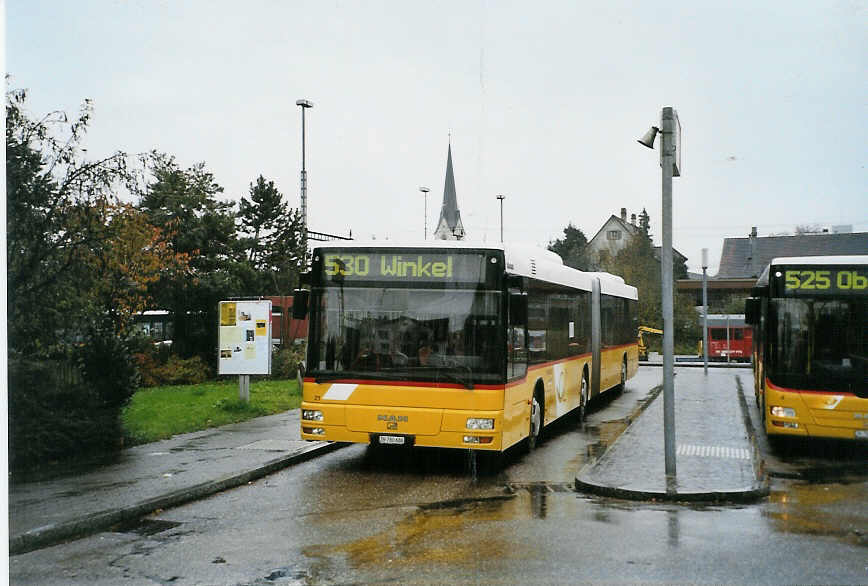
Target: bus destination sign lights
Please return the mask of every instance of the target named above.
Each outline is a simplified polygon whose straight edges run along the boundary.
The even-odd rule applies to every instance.
[[[774,273],[775,289],[784,296],[821,295],[868,295],[868,269],[853,267],[844,268],[831,266],[825,267],[813,265],[801,267],[784,267]]]
[[[341,251],[323,253],[322,272],[325,281],[361,281],[365,280],[382,281],[407,281],[474,283],[484,282],[486,274],[486,256],[478,253],[468,254],[456,254],[423,252],[417,253],[398,253],[362,252],[354,250],[345,252]],[[497,259],[493,256],[490,262],[496,263]]]

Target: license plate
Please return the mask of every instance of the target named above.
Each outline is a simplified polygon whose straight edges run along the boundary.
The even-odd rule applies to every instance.
[[[856,430],[855,433],[855,438],[858,439],[868,439],[868,430]]]
[[[379,438],[379,444],[403,445],[405,442],[405,438],[402,436],[398,436],[381,435]]]

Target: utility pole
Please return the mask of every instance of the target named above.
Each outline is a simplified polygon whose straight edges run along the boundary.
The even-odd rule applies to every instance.
[[[674,406],[674,329],[673,306],[672,226],[672,178],[681,174],[680,150],[681,132],[680,121],[673,107],[664,107],[661,114],[661,128],[654,126],[637,142],[651,149],[657,133],[662,134],[660,159],[662,170],[662,235],[661,258],[663,327],[663,382],[665,470],[667,481],[667,491],[673,490],[676,471],[675,417]]]
[[[306,146],[305,123],[305,110],[313,107],[313,103],[309,100],[303,99],[296,100],[296,105],[301,107],[302,121],[302,166],[300,180],[300,201],[304,232],[303,237],[305,250],[307,250],[308,212],[307,211],[307,184],[305,154]]]
[[[502,244],[504,240],[503,233],[503,200],[505,199],[505,195],[500,194],[495,197],[500,201],[500,241]]]
[[[707,287],[708,250],[707,248],[703,248],[702,251],[703,289],[702,299],[703,303],[703,347],[704,373],[707,377],[708,371],[708,328],[707,324],[708,312]]]
[[[419,191],[423,193],[424,199],[424,240],[428,241],[427,240],[427,195],[430,189],[424,186],[419,187]]]

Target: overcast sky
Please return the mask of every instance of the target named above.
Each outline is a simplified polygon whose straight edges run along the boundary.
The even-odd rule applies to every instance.
[[[658,155],[635,142],[658,119],[663,105],[677,109],[683,128],[683,176],[674,180],[674,247],[687,256],[690,270],[699,270],[701,248],[710,248],[711,274],[715,274],[724,237],[746,237],[753,225],[764,235],[793,231],[797,225],[851,225],[854,231],[868,232],[866,141],[868,131],[868,5],[865,1],[713,2],[445,1],[441,2],[109,0],[77,1],[8,0],[6,6],[6,67],[13,87],[28,89],[34,115],[61,108],[74,114],[85,97],[94,99],[95,115],[86,143],[91,158],[117,150],[135,153],[155,149],[175,155],[184,168],[203,160],[231,199],[239,199],[259,174],[275,182],[291,206],[298,207],[302,117],[295,101],[303,97],[315,103],[307,113],[307,158],[310,229],[362,238],[421,239],[423,232],[423,198],[418,186],[428,186],[428,232],[434,231],[442,196],[450,132],[459,207],[470,241],[499,241],[499,207],[495,195],[504,194],[505,239],[546,245],[571,221],[591,238],[612,213],[649,211],[655,243],[660,242],[661,184]]]

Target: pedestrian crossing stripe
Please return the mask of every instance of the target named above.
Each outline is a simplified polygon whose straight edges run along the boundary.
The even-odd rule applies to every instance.
[[[707,446],[701,445],[679,444],[677,447],[677,455],[684,456],[712,457],[717,458],[739,459],[750,460],[750,451],[743,448],[736,448],[721,446]]]

